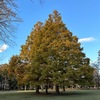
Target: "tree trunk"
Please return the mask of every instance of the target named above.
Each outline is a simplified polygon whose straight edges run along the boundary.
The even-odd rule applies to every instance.
[[[47,95],[48,93],[48,85],[46,84],[45,87],[45,91]]]
[[[25,84],[24,89],[25,90],[27,90],[27,86]]]
[[[59,85],[56,85],[56,93],[59,94]]]
[[[65,91],[65,87],[64,82],[63,80],[63,91]]]
[[[98,75],[98,80],[97,87],[99,91],[99,82],[100,80]]]
[[[65,91],[65,86],[63,84],[63,91]]]
[[[45,91],[47,95],[48,93],[48,83],[49,85],[48,81],[48,77],[47,76],[45,87]]]
[[[39,85],[37,85],[36,88],[36,93],[39,94]]]

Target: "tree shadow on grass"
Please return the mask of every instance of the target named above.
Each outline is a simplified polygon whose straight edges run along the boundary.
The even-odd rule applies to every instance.
[[[88,91],[82,91],[78,90],[80,91],[71,91],[61,92],[58,94],[54,92],[50,92],[47,94],[44,92],[40,92],[39,94],[33,93],[33,95],[38,96],[86,96],[94,94],[94,92]]]
[[[38,94],[37,94],[34,92],[29,92],[15,93],[9,94],[11,93],[5,94],[1,94],[0,97],[1,99],[0,100],[9,100],[6,98],[17,98],[13,100],[15,100],[19,99],[20,100],[45,100],[43,99],[49,100],[56,99],[54,100],[59,100],[63,98],[65,98],[62,100],[65,100],[67,96],[70,100],[71,97],[72,99],[75,98],[78,100],[77,98],[80,98],[80,99],[81,100],[82,97],[87,97],[85,98],[90,97],[94,95],[99,95],[100,93],[100,91],[85,90],[74,90],[76,91],[73,90],[69,91],[69,90],[65,92],[60,92],[60,94],[56,94],[53,90],[52,93],[50,90],[48,94],[47,94],[43,91]],[[82,100],[84,100],[83,98]]]

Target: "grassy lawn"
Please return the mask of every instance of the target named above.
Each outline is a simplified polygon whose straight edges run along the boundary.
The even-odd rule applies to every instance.
[[[66,91],[66,93],[63,93],[62,95],[62,93],[59,95],[53,93],[51,94],[45,95],[44,93],[40,94],[36,94],[32,91],[28,91],[24,92],[25,91],[18,91],[20,92],[16,91],[9,91],[5,92],[7,91],[4,92],[0,91],[0,100],[100,100],[100,90],[75,90],[71,91]]]

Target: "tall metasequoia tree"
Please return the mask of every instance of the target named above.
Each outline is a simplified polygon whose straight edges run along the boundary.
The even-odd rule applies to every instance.
[[[38,57],[40,57],[39,51],[37,51],[39,47],[39,43],[42,42],[39,40],[42,40],[38,38],[38,34],[40,36],[39,34],[41,33],[37,31],[39,31],[42,24],[43,23],[39,22],[34,26],[34,30],[31,32],[30,37],[29,35],[25,45],[22,46],[21,54],[20,55],[23,61],[29,64],[30,69],[30,72],[31,76],[30,74],[31,82],[30,83],[34,85],[35,85],[36,89],[36,92],[39,93],[39,87],[40,83],[39,78],[41,75],[41,71],[39,67],[41,65],[39,64],[41,61],[39,60],[42,60]],[[35,62],[34,65],[35,66],[30,67],[32,65],[33,61],[32,62],[33,58]],[[35,47],[32,51],[33,46],[35,46]],[[35,42],[36,41],[38,42]],[[38,62],[37,61],[38,59]]]
[[[81,51],[84,49],[80,47],[80,42],[79,44],[77,36],[73,36],[71,32],[67,29],[65,24],[62,21],[60,14],[56,11],[54,11],[53,14],[50,14],[48,19],[44,24],[40,22],[37,23],[31,33],[28,37],[25,45],[22,46],[21,54],[20,55],[24,61],[28,62],[30,66],[30,74],[32,83],[36,86],[36,91],[38,94],[39,90],[39,86],[41,85],[45,85],[46,91],[47,94],[48,92],[48,86],[51,84],[55,85],[56,89],[56,92],[59,93],[59,87],[63,87],[63,90],[66,85],[70,84],[75,85],[73,84],[78,84],[82,74],[80,69],[83,68],[84,70],[84,66],[86,66],[91,70],[91,67],[88,67],[89,65],[89,60],[85,58],[85,54]],[[88,73],[85,73],[84,77],[86,77],[85,75]],[[91,74],[90,75],[91,77]],[[84,79],[85,81],[85,78]]]

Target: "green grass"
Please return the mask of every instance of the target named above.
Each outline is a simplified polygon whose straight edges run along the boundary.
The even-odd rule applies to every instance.
[[[19,91],[21,92],[16,91],[12,92],[14,91],[1,92],[0,90],[0,100],[100,100],[100,90],[78,90],[74,91],[75,90],[71,91],[66,91],[66,93],[62,93],[59,95],[58,95],[54,93],[49,94],[47,95],[43,93],[39,94],[35,94],[33,91],[23,92]]]

